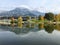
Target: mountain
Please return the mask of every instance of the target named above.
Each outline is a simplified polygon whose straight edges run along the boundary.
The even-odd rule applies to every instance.
[[[40,12],[36,10],[34,10],[31,12],[35,15],[40,16],[38,15],[44,16],[46,14],[41,12]]]
[[[44,13],[42,13],[36,10],[32,10],[24,7],[19,7],[21,8],[16,8],[12,10],[8,11],[7,11],[0,13],[0,16],[33,16],[44,15]]]
[[[0,10],[0,13],[5,12],[7,11],[4,10]]]

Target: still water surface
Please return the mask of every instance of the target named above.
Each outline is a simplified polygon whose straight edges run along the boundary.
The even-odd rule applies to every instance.
[[[58,24],[55,25],[51,24],[31,24],[27,23],[29,24],[21,24],[17,26],[12,26],[0,25],[0,45],[60,45],[60,25]]]

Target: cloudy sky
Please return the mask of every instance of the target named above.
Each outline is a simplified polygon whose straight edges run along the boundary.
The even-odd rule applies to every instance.
[[[13,9],[17,7],[23,6],[24,7],[28,7],[29,8],[38,10],[42,12],[49,12],[60,13],[60,0],[0,0],[0,10],[9,10]]]

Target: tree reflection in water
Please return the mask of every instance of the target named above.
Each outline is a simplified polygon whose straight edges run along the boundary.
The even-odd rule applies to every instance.
[[[23,27],[23,24],[22,23],[18,23],[18,27],[21,28]]]
[[[56,24],[55,26],[54,24],[54,29],[58,30],[59,32],[60,30],[60,24]]]
[[[18,23],[20,24],[16,26],[13,24],[12,24],[9,26],[5,25],[4,27],[4,25],[0,25],[0,29],[4,30],[5,31],[9,31],[13,32],[17,34],[23,34],[21,33],[26,34],[30,32],[36,32],[42,30],[44,30],[49,33],[52,33],[54,30],[55,28],[58,32],[59,29],[60,32],[60,25],[58,24],[55,25],[51,24],[38,24],[30,23],[24,24],[20,23],[22,24]]]
[[[52,33],[54,30],[54,25],[52,24],[45,24],[44,27],[45,31],[49,33]]]
[[[38,24],[38,28],[39,30],[44,29],[44,24],[42,23],[43,24]]]

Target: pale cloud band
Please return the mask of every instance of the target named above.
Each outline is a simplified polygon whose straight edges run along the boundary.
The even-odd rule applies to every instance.
[[[43,12],[49,12],[60,13],[60,0],[0,0],[0,10],[3,9],[3,10],[7,9],[7,10],[11,9],[22,6],[24,7],[35,9]],[[26,6],[24,6],[24,5],[25,5]]]

